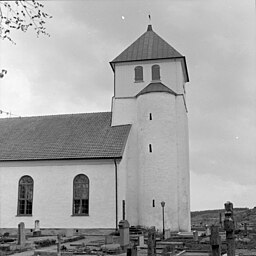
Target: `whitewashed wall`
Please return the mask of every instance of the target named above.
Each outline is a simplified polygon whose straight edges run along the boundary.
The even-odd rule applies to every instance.
[[[0,178],[1,182],[0,191],[1,198],[0,219],[0,228],[17,228],[17,224],[24,221],[26,228],[34,228],[34,220],[40,220],[40,228],[115,228],[115,168],[113,160],[107,161],[78,161],[30,161],[1,163],[0,168]],[[79,174],[83,174],[87,175],[90,181],[89,216],[72,216],[73,182],[74,177]],[[18,185],[19,179],[24,175],[28,175],[32,177],[34,181],[33,212],[32,217],[17,217]]]
[[[170,228],[174,231],[190,231],[190,204],[189,171],[188,129],[186,108],[184,100],[182,96],[175,96],[164,92],[156,93],[149,93],[135,97],[137,94],[151,82],[151,66],[154,64],[160,64],[161,82],[179,94],[184,94],[184,78],[181,65],[180,60],[160,60],[155,62],[151,61],[123,63],[116,65],[115,78],[115,96],[112,100],[112,126],[130,123],[132,127],[126,147],[123,162],[123,166],[126,162],[127,178],[127,189],[126,196],[127,218],[131,225],[157,226],[158,230],[162,228],[162,214],[161,201],[166,201],[165,212],[165,222],[166,228]],[[138,65],[143,66],[144,76],[144,82],[138,83],[134,83],[134,68]],[[153,152],[149,153],[149,144],[152,145]],[[148,120],[150,112],[152,116],[152,120]],[[155,202],[155,207],[153,207],[153,199]]]
[[[166,227],[170,227],[174,230],[178,230],[178,185],[176,135],[176,119],[175,96],[167,93],[149,93],[138,97],[138,125],[139,129],[138,134],[139,160],[140,186],[140,206],[139,208],[141,225],[150,226],[154,225],[158,228],[162,227],[162,214],[160,202],[165,200],[166,204]],[[152,153],[149,152],[149,144],[152,144]],[[149,120],[149,113],[152,113],[152,120]],[[155,207],[153,207],[153,200],[155,200]]]
[[[157,64],[160,66],[160,72],[161,82],[173,90],[178,93],[183,93],[184,77],[181,64],[181,60],[177,59],[167,60],[145,61],[141,62],[140,61],[125,63],[120,63],[116,64],[115,69],[115,97],[131,97],[136,95],[152,81],[151,69],[152,65]],[[143,66],[143,82],[134,82],[134,68],[137,66]]]
[[[137,116],[137,102],[136,98],[132,97],[134,98],[112,98],[112,126],[119,125],[132,124],[136,122]]]
[[[189,139],[188,124],[188,120],[186,110],[184,106],[184,102],[182,97],[176,97],[176,110],[177,130],[176,128],[177,136],[177,151],[178,173],[179,185],[178,190],[179,212],[179,226],[181,231],[190,231],[191,226],[190,213],[190,183],[189,160]]]
[[[130,225],[139,225],[139,200],[138,202],[139,196],[139,179],[138,174],[139,176],[138,159],[137,134],[137,127],[136,123],[132,125],[124,153],[122,162],[126,165],[126,192],[125,196],[126,204],[126,219],[129,221]]]

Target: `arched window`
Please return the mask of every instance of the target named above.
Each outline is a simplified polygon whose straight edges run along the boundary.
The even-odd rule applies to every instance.
[[[83,174],[79,174],[74,178],[73,185],[73,215],[88,215],[89,213],[89,180],[87,176]]]
[[[152,80],[160,80],[160,66],[158,65],[153,65],[152,68]]]
[[[26,175],[21,178],[19,182],[18,195],[18,215],[32,215],[33,196],[33,179],[29,176]]]
[[[143,67],[141,66],[136,66],[135,69],[135,82],[139,82],[143,81]]]

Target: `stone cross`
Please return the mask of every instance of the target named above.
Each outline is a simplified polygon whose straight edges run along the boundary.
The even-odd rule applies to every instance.
[[[235,256],[235,237],[234,235],[235,227],[233,215],[233,204],[230,202],[228,202],[224,204],[225,206],[225,214],[224,225],[224,229],[226,232],[227,250],[227,256]]]
[[[25,225],[24,222],[22,222],[18,224],[18,245],[24,246],[26,241],[25,229]]]

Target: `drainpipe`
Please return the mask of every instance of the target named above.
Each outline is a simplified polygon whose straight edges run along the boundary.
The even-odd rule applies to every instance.
[[[117,165],[116,160],[114,157],[115,171],[115,195],[116,211],[116,232],[118,229],[118,186],[117,171]]]

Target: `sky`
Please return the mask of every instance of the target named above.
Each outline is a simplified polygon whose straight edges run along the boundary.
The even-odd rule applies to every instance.
[[[182,0],[142,1],[94,0],[57,1],[49,0],[43,2],[44,8],[53,18],[47,21],[46,28],[51,37],[43,36],[37,37],[33,30],[24,33],[15,31],[11,34],[16,45],[4,40],[0,40],[0,70],[5,69],[9,72],[0,81],[0,109],[21,116],[49,115],[56,114],[110,111],[113,92],[113,73],[108,63],[145,32],[149,23],[148,14],[151,14],[151,23],[155,32],[186,57],[190,81],[186,85],[189,126],[191,197],[191,210],[222,209],[226,201],[232,201],[235,207],[246,207],[253,208],[256,204],[256,87],[256,79],[255,0]],[[9,117],[2,113],[1,117]]]

